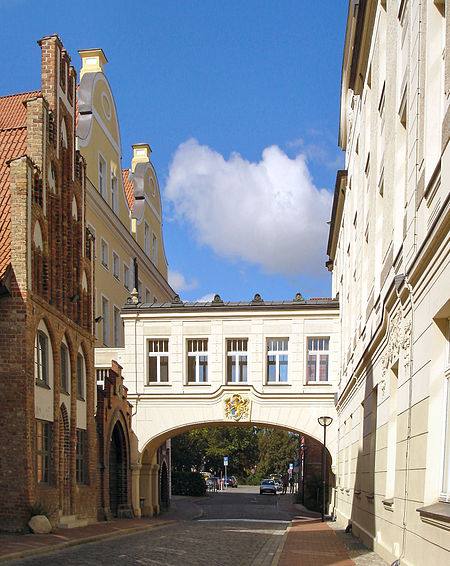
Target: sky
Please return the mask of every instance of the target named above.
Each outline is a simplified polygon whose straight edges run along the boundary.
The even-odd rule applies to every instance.
[[[208,300],[218,292],[224,301],[251,300],[256,292],[266,300],[291,300],[298,291],[306,298],[331,296],[331,277],[325,267],[328,230],[336,171],[344,165],[344,156],[337,144],[339,120],[340,80],[348,3],[343,0],[313,2],[305,0],[215,0],[152,0],[128,2],[0,0],[0,96],[40,89],[40,49],[35,41],[56,32],[71,56],[74,67],[80,69],[79,49],[102,48],[108,60],[105,70],[113,92],[118,113],[122,145],[122,168],[130,168],[133,143],[149,142],[163,200],[164,246],[169,265],[169,282],[185,301]]]

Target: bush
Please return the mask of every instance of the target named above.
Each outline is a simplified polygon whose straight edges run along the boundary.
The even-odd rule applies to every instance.
[[[206,483],[201,474],[197,472],[180,472],[172,471],[171,481],[172,480],[172,495],[194,496],[198,497],[206,495]]]

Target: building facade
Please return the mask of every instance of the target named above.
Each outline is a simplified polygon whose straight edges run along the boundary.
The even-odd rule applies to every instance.
[[[72,514],[88,518],[96,518],[97,468],[95,418],[95,378],[93,360],[94,337],[92,320],[94,275],[92,244],[86,232],[86,188],[85,162],[75,148],[76,72],[70,64],[70,57],[57,36],[49,36],[39,42],[42,52],[42,86],[40,91],[0,98],[0,290],[0,395],[2,402],[0,425],[4,441],[0,448],[0,528],[11,529],[22,528],[34,509],[48,514],[54,523],[64,524]]]
[[[334,485],[333,475],[336,450],[336,423],[335,400],[340,347],[339,330],[339,303],[335,300],[328,299],[304,301],[300,294],[293,301],[265,302],[257,294],[251,302],[225,303],[217,296],[211,303],[184,303],[177,297],[170,303],[144,304],[134,293],[123,310],[126,348],[117,349],[96,348],[96,368],[107,367],[111,359],[117,359],[123,368],[124,382],[128,390],[128,399],[133,406],[133,426],[136,442],[132,449],[133,487],[133,507],[136,514],[152,515],[168,495],[167,476],[167,460],[170,454],[169,438],[189,429],[220,424],[273,426],[302,433],[314,441],[323,442],[323,430],[316,419],[326,414],[334,419],[327,433],[327,446],[330,457],[329,484]],[[316,463],[312,442],[308,441],[310,471]]]
[[[450,359],[449,355],[450,279],[449,253],[450,121],[450,44],[448,2],[437,0],[350,0],[343,63],[339,143],[345,151],[345,169],[337,174],[328,248],[328,267],[332,271],[334,295],[339,295],[341,311],[341,361],[338,386],[337,410],[339,423],[336,507],[338,519],[353,526],[353,531],[390,563],[400,558],[400,564],[444,564],[449,561],[450,489]]]

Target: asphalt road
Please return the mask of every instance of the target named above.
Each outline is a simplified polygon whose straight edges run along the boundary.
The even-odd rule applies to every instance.
[[[259,488],[238,487],[224,492],[212,493],[196,502],[202,512],[199,520],[185,521],[135,534],[82,545],[47,554],[7,563],[12,565],[55,566],[96,566],[100,565],[115,566],[157,566],[269,566],[291,518],[288,512],[279,507],[280,496],[259,495]]]

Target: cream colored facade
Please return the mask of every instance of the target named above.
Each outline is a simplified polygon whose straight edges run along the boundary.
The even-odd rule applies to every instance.
[[[257,299],[249,303],[224,303],[218,299],[210,303],[183,303],[175,299],[172,303],[148,305],[130,303],[123,310],[126,349],[96,349],[96,368],[108,367],[111,359],[117,359],[123,368],[124,383],[128,389],[128,399],[134,406],[133,427],[137,439],[133,459],[134,471],[133,494],[135,512],[139,514],[139,497],[144,501],[143,512],[150,515],[157,506],[158,447],[165,441],[185,430],[215,424],[249,424],[273,426],[301,432],[322,442],[323,430],[316,419],[322,415],[332,416],[334,420],[327,433],[327,447],[331,455],[333,471],[337,446],[335,401],[340,347],[338,302],[330,300],[291,301],[266,303]],[[236,419],[230,411],[230,404],[237,400],[242,412]],[[308,374],[308,358],[315,360],[319,339],[322,349],[320,362],[311,361]],[[201,349],[203,369],[192,360]],[[231,373],[231,357],[240,367]],[[238,363],[229,348],[240,352]],[[269,355],[272,355],[272,369],[269,377]],[[154,353],[156,342],[160,352]],[[155,361],[162,355],[166,360]]]
[[[167,282],[167,263],[163,243],[161,198],[156,173],[150,159],[151,150],[147,144],[134,144],[131,168],[122,172],[122,153],[118,118],[114,98],[104,68],[107,61],[102,49],[80,51],[82,66],[78,91],[78,113],[77,146],[86,161],[87,171],[87,193],[86,212],[88,228],[95,238],[96,266],[95,273],[96,346],[123,346],[123,329],[119,312],[136,284],[135,274],[137,265],[137,287],[142,301],[152,302],[169,300],[174,294]]]
[[[353,524],[353,532],[374,548],[390,565],[397,557],[404,565],[446,564],[450,562],[450,421],[449,352],[450,280],[449,252],[450,124],[450,43],[448,2],[436,0],[350,1],[343,63],[340,144],[345,151],[345,171],[338,172],[328,248],[329,268],[333,273],[333,296],[339,293],[341,312],[341,362],[338,381],[338,449],[336,505],[338,520]]]

